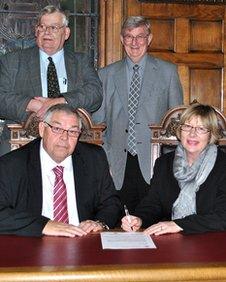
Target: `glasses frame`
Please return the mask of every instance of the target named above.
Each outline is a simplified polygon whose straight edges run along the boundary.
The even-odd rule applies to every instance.
[[[67,26],[63,25],[61,26],[55,25],[53,25],[47,26],[43,24],[40,24],[36,26],[36,28],[38,31],[43,33],[47,31],[47,30],[51,33],[57,34],[57,32],[58,34],[61,28],[62,30],[62,28]]]
[[[181,124],[180,127],[181,130],[185,132],[190,132],[194,129],[196,133],[197,134],[201,135],[206,134],[211,131],[208,128],[199,126],[195,127],[188,124]],[[187,126],[187,129],[185,129],[185,126]]]
[[[70,129],[67,130],[57,126],[54,126],[45,121],[44,122],[45,124],[49,126],[51,130],[54,134],[63,135],[65,131],[66,133],[67,131],[67,136],[76,138],[79,137],[80,133],[81,135],[81,130],[76,130],[78,131]]]
[[[139,34],[141,35],[133,36],[129,34],[123,36],[123,40],[127,43],[129,43],[133,42],[134,39],[135,41],[141,43],[145,41],[145,39],[147,39],[149,35],[150,34],[143,35]]]

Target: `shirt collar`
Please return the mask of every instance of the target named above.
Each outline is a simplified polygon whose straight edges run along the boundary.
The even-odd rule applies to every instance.
[[[52,57],[54,63],[57,64],[61,59],[64,55],[64,49],[59,50],[59,51],[51,56],[50,56],[42,50],[40,49],[39,48],[39,52],[41,60],[42,60],[49,63],[48,57]]]
[[[126,60],[127,66],[130,71],[133,71],[133,66],[135,65],[139,65],[139,67],[143,70],[145,66],[147,58],[147,54],[145,54],[138,63],[134,63],[127,55]]]

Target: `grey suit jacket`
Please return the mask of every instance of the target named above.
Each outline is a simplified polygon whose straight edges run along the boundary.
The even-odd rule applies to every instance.
[[[40,70],[39,51],[38,47],[34,47],[10,53],[0,57],[0,118],[13,121],[18,123],[26,119],[27,115],[26,110],[27,105],[32,97],[37,96],[42,96],[42,92]],[[102,89],[100,80],[88,57],[84,54],[80,53],[75,53],[66,49],[64,51],[65,59],[65,63],[68,81],[68,92],[62,94],[70,105],[74,107],[82,107],[91,112],[96,110],[100,107],[102,100]],[[9,136],[6,131],[1,135],[1,140],[8,139]]]
[[[168,62],[147,55],[147,59],[142,82],[142,86],[136,118],[136,127],[135,127],[137,142],[137,153],[140,167],[144,178],[147,183],[150,183],[151,171],[150,154],[151,156],[150,141],[151,133],[148,125],[151,123],[159,123],[162,117],[167,110],[172,107],[183,103],[183,97],[182,90],[178,75],[176,66]],[[104,136],[104,148],[107,154],[108,160],[110,164],[110,168],[116,188],[121,189],[123,182],[127,156],[128,115],[128,91],[127,86],[126,63],[125,59],[107,66],[99,71],[99,75],[103,85],[103,90],[104,96],[101,108],[93,114],[93,119],[97,122],[105,122],[107,126]]]

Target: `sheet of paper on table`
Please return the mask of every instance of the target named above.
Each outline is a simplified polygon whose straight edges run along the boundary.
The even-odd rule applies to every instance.
[[[156,247],[153,241],[150,236],[145,234],[142,232],[101,232],[101,236],[102,248],[105,249],[147,249],[156,248]]]

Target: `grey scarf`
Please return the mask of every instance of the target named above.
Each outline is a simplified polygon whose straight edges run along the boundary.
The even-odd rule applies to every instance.
[[[217,154],[217,146],[213,144],[207,146],[200,155],[198,159],[189,167],[186,157],[186,151],[180,143],[176,148],[174,161],[173,166],[173,171],[174,175],[178,182],[179,186],[181,190],[178,197],[173,205],[172,212],[172,220],[176,219],[183,218],[189,215],[196,214],[196,193],[199,189],[200,185],[204,182],[213,168],[216,160]]]

